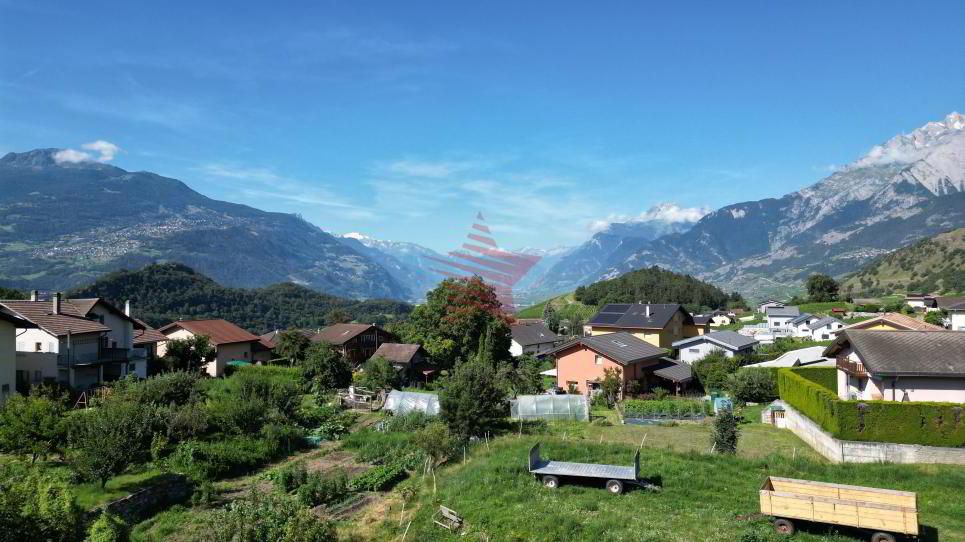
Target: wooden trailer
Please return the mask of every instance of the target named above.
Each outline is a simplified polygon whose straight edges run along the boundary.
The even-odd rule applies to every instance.
[[[776,532],[792,535],[796,530],[794,520],[801,520],[860,528],[871,532],[871,541],[876,542],[895,542],[895,534],[917,535],[919,531],[916,493],[776,477],[771,476],[766,479],[760,491],[760,501],[761,513],[773,517]]]
[[[639,475],[639,450],[635,453],[633,466],[626,466],[565,462],[545,460],[540,457],[540,445],[537,444],[531,448],[529,455],[529,471],[542,481],[544,486],[551,489],[555,489],[559,486],[561,479],[574,478],[606,480],[605,487],[611,494],[619,494],[623,492],[625,484],[638,485],[642,487],[651,487],[641,481]]]

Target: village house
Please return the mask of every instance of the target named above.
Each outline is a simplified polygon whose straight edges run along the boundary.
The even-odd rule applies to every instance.
[[[811,340],[820,341],[832,339],[846,326],[843,322],[833,317],[824,317],[808,325]]]
[[[561,345],[551,353],[556,357],[557,386],[565,390],[587,395],[600,389],[600,384],[604,378],[606,369],[618,369],[624,389],[630,381],[644,381],[647,375],[658,369],[663,368],[667,365],[661,362],[667,353],[663,350],[629,332],[619,331],[574,339]]]
[[[950,323],[951,321],[950,329],[954,331],[965,331],[965,302],[948,307]]]
[[[312,337],[312,342],[326,342],[336,347],[353,366],[359,366],[372,357],[381,344],[389,342],[398,342],[398,337],[374,324],[341,323],[326,327]]]
[[[899,401],[917,401],[965,403],[965,333],[938,331],[890,331],[844,330],[825,351],[824,355],[835,358],[838,371],[838,394],[841,399]]]
[[[868,330],[891,331],[906,330],[929,331],[940,331],[945,329],[934,325],[900,313],[886,313],[882,315],[843,327],[843,330]]]
[[[905,304],[916,310],[921,311],[937,310],[938,307],[936,297],[928,294],[910,293],[905,296]]]
[[[789,330],[792,336],[798,338],[809,338],[812,336],[812,332],[809,326],[821,318],[817,316],[809,313],[803,313],[798,316],[790,320],[786,326]]]
[[[713,327],[718,327],[732,324],[736,322],[736,314],[718,310],[709,314],[710,320],[709,325]]]
[[[536,356],[540,356],[552,350],[562,339],[550,330],[546,325],[541,322],[536,323],[516,324],[511,326],[511,332],[512,336],[510,348],[510,352],[514,358],[526,354],[530,354]]]
[[[394,343],[382,343],[370,359],[382,358],[388,361],[402,376],[405,383],[426,381],[435,372],[429,365],[428,353],[418,344]]]
[[[685,327],[685,331],[695,332],[698,335],[703,335],[710,332],[711,327],[713,324],[712,316],[699,314],[700,315],[691,315],[694,323],[692,327]]]
[[[34,328],[33,324],[0,309],[0,408],[6,403],[7,399],[17,392],[16,379],[16,361],[17,357],[16,338],[18,331]]]
[[[254,362],[254,352],[259,342],[259,338],[234,324],[222,319],[211,319],[207,320],[180,320],[166,325],[158,330],[166,336],[166,342],[158,344],[158,356],[166,355],[167,342],[176,339],[187,339],[199,336],[204,336],[208,338],[211,345],[215,350],[215,359],[208,362],[204,368],[205,372],[211,377],[222,377],[226,368],[230,363],[241,364]]]
[[[678,304],[607,304],[588,321],[591,336],[617,332],[626,332],[659,348],[671,348],[674,342],[689,337],[698,336],[700,332],[694,322],[693,317]]]
[[[679,360],[690,364],[705,357],[712,352],[720,350],[726,357],[730,357],[751,354],[759,342],[753,337],[742,335],[734,331],[716,331],[704,335],[681,340],[673,343],[673,348],[679,350]]]
[[[142,329],[135,328],[133,340],[133,349],[141,351],[141,356],[147,360],[148,373],[150,374],[152,365],[158,358],[158,345],[168,339],[164,334],[140,320],[135,318],[134,320],[142,326]]]
[[[786,307],[784,303],[770,299],[765,301],[758,305],[757,312],[764,314],[766,314],[768,308],[781,308]]]
[[[0,301],[0,305],[8,312],[32,324],[34,328],[17,330],[17,385],[23,394],[30,386],[46,381],[56,381],[75,388],[84,389],[126,377],[129,373],[141,378],[147,377],[147,360],[142,350],[134,349],[133,339],[136,331],[144,326],[129,315],[130,303],[123,312],[101,298],[64,299],[60,293],[53,294],[49,300],[41,300],[37,291],[32,291],[30,300],[16,300]]]
[[[772,360],[766,361],[744,366],[741,368],[779,368],[809,366],[835,366],[835,360],[824,357],[825,346],[813,346],[789,351]]]
[[[771,307],[767,308],[765,313],[768,327],[772,332],[783,333],[790,333],[789,325],[792,320],[800,316],[800,312],[797,306],[779,307]]]

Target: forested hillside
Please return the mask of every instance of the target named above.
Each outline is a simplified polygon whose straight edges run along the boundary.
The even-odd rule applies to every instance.
[[[951,294],[965,292],[965,228],[960,228],[919,241],[914,244],[890,253],[877,259],[861,270],[845,279],[842,285],[844,291],[854,296],[862,295],[869,296],[883,295],[898,292],[921,292],[937,294]]]
[[[104,276],[92,284],[69,292],[69,297],[102,297],[121,307],[127,299],[132,301],[134,315],[154,326],[159,326],[177,319],[224,318],[252,332],[259,333],[292,327],[313,328],[324,326],[333,319],[380,323],[393,320],[410,312],[413,306],[402,302],[387,300],[356,301],[323,294],[296,284],[284,283],[261,288],[235,288],[225,287],[186,266],[178,264],[153,264],[136,271],[118,271]]]
[[[680,303],[692,311],[699,311],[709,309],[725,308],[729,305],[743,305],[745,300],[737,293],[727,294],[720,288],[687,275],[678,274],[655,266],[626,273],[616,278],[597,282],[588,286],[577,288],[574,294],[575,299],[587,305],[600,306],[607,303]]]

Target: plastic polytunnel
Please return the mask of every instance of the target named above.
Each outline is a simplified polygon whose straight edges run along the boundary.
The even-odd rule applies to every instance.
[[[413,411],[418,411],[430,416],[435,416],[439,414],[439,403],[437,395],[428,393],[406,392],[396,390],[392,390],[386,399],[383,409],[391,412],[396,415],[403,415]]]
[[[589,421],[589,405],[586,397],[582,395],[568,394],[566,395],[522,395],[511,401],[511,418],[515,420],[543,419],[548,420],[570,420]]]

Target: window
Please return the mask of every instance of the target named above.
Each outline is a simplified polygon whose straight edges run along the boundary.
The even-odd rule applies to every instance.
[[[34,346],[35,347],[34,350],[36,352],[41,352],[42,350],[42,343],[38,342],[36,342]]]
[[[599,366],[604,364],[604,360],[603,356],[597,355],[595,357],[595,364]]]
[[[696,353],[698,354],[700,353],[700,349],[698,348],[690,348],[689,347],[688,352],[692,353]]]

